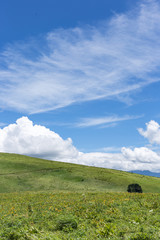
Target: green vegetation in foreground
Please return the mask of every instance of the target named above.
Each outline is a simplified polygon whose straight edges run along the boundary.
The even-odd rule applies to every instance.
[[[0,193],[10,192],[31,191],[46,191],[50,190],[59,191],[95,191],[102,192],[106,191],[115,192],[126,192],[128,185],[134,183],[138,183],[142,188],[143,192],[160,193],[160,178],[151,177],[115,170],[107,169],[103,168],[91,167],[80,165],[44,160],[20,155],[12,154],[0,153]]]
[[[37,193],[31,192],[23,192],[19,193],[0,193],[0,240],[31,240],[35,239],[40,240],[79,240],[103,239],[124,240],[156,240],[160,239],[160,194],[142,193],[143,194],[127,193],[73,193],[75,192],[67,193],[41,192]]]
[[[144,176],[115,170],[84,166],[80,165],[50,161],[13,154],[6,154],[0,153],[0,239],[9,240],[74,240],[107,239],[120,240],[118,239],[129,240],[155,240],[160,239],[160,179],[158,178]],[[133,183],[138,183],[142,188],[144,193],[139,194],[133,193],[127,193],[127,186]]]

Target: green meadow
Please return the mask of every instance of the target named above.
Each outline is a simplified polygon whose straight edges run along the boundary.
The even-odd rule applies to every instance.
[[[121,171],[102,168],[92,167],[74,164],[51,161],[34,158],[29,157],[20,155],[12,154],[0,153],[0,192],[3,193],[9,192],[32,191],[82,191],[115,192],[126,192],[128,184],[137,183],[142,186],[143,192],[148,193],[160,193],[160,178],[150,177]]]
[[[48,240],[61,239],[67,240],[78,239],[118,239],[141,240],[160,239],[160,178],[150,177],[140,175],[121,171],[79,165],[45,160],[13,154],[8,154],[0,153],[0,239],[13,240],[19,239],[24,240],[44,239]],[[143,194],[131,193],[127,193],[127,186],[132,183],[138,183],[143,189]]]

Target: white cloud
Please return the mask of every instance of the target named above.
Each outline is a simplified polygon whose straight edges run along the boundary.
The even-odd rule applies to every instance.
[[[37,125],[33,125],[32,121],[30,121],[27,117],[23,117],[18,119],[15,124],[11,124],[6,127],[0,130],[0,151],[3,152],[23,154],[27,154],[25,155],[40,157],[48,159],[59,160],[63,159],[64,161],[69,160],[71,161],[72,158],[76,158],[79,153],[76,148],[72,145],[72,141],[69,137],[67,140],[63,140],[58,134],[50,130],[43,126]]]
[[[156,153],[149,149],[145,147],[135,148],[132,150],[133,149],[123,147],[121,151],[122,151],[123,156],[132,161],[135,162],[149,163],[152,164],[158,161],[160,161],[160,156]]]
[[[144,147],[140,148],[136,148],[132,149],[123,147],[121,151],[123,152],[119,153],[104,153],[100,152],[86,153],[81,153],[78,159],[78,160],[81,164],[100,167],[115,169],[124,170],[124,171],[141,170],[147,170],[155,172],[160,172],[160,155],[147,148]]]
[[[130,93],[149,84],[160,80],[157,76],[159,72],[160,54],[160,43],[159,39],[160,31],[160,5],[158,1],[143,1],[133,12],[120,15],[115,15],[110,22],[104,22],[96,26],[87,26],[83,28],[65,29],[54,30],[39,40],[34,39],[28,43],[11,45],[1,54],[0,59],[1,66],[0,71],[0,108],[5,109],[13,109],[17,111],[32,113],[41,112],[67,106],[73,103],[98,99],[103,98],[126,99],[120,94]]]
[[[160,172],[160,155],[145,147],[137,148],[132,149],[123,147],[121,151],[123,156],[127,161],[128,162],[128,166],[127,166],[129,170],[147,170],[155,172]]]
[[[27,117],[23,117],[18,119],[15,124],[11,124],[6,127],[0,129],[0,151],[3,152],[23,154],[42,158],[52,160],[82,164],[92,166],[102,167],[129,171],[132,170],[148,170],[158,172],[160,172],[160,155],[145,147],[130,149],[132,148],[122,148],[120,153],[112,153],[96,152],[86,153],[80,152],[74,147],[70,138],[64,140],[56,133],[50,130],[43,126],[38,125],[34,125]]]
[[[110,124],[116,124],[117,122],[129,120],[134,119],[140,118],[142,116],[127,116],[129,115],[121,117],[117,116],[108,116],[104,117],[90,118],[84,118],[80,120],[82,121],[76,124],[75,125],[75,126],[80,127],[88,127],[97,126],[101,125],[104,126],[104,127],[109,125],[110,127]]]
[[[78,162],[82,164],[91,166],[102,167],[114,169],[120,169],[127,170],[123,164],[122,164],[125,160],[121,153],[107,153],[97,152],[93,152],[91,153],[80,153],[79,157],[78,158]]]
[[[148,123],[146,123],[146,131],[141,128],[138,129],[139,133],[143,136],[148,139],[151,144],[157,143],[155,144],[160,144],[160,125],[156,122],[153,120],[152,120]]]

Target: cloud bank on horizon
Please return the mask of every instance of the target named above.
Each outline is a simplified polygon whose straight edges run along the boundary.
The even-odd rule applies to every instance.
[[[0,152],[16,153],[31,156],[52,160],[74,163],[87,165],[92,166],[111,168],[116,169],[128,171],[133,170],[147,170],[156,172],[160,172],[160,155],[150,149],[145,147],[137,148],[132,149],[123,147],[121,150],[121,153],[109,153],[97,152],[87,153],[79,152],[74,146],[71,139],[69,138],[65,140],[61,138],[58,134],[41,125],[34,125],[32,121],[27,118],[29,117],[22,117],[17,120],[15,124],[11,124],[5,127],[0,129]],[[154,121],[150,121],[147,125],[147,130],[138,130],[144,135],[145,133],[150,141],[150,136],[156,139],[156,134],[159,134],[160,125]],[[152,126],[155,124],[156,128]]]
[[[71,105],[71,104],[99,99],[115,99],[125,101],[124,94],[131,94],[154,82],[160,81],[158,74],[160,74],[160,43],[159,39],[160,31],[160,2],[151,0],[149,1],[142,1],[136,9],[128,13],[113,16],[110,21],[104,21],[94,26],[87,26],[70,29],[57,29],[47,34],[40,39],[33,39],[25,43],[17,43],[9,45],[0,55],[0,61],[1,65],[0,70],[0,108],[13,110],[25,113],[37,113],[64,107]]]

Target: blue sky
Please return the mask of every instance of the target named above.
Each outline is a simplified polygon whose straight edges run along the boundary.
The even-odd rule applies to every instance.
[[[139,1],[123,0],[119,1],[115,0],[83,0],[79,1],[71,0],[31,0],[26,1],[18,0],[12,1],[7,0],[0,3],[0,121],[0,151],[13,152],[55,160],[74,162],[83,164],[115,168],[125,170],[145,170],[160,171],[160,162],[159,147],[160,132],[159,128],[160,118],[159,108],[160,104],[160,72],[159,68],[160,56],[160,5],[159,1],[153,0]],[[46,142],[52,149],[45,147]]]

